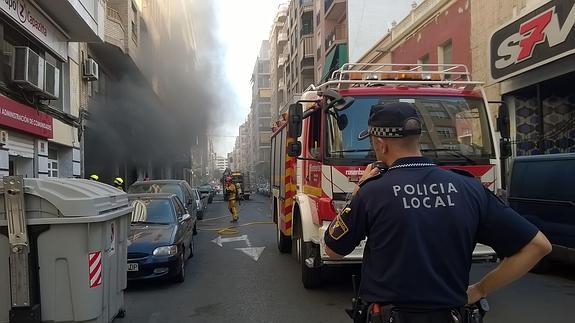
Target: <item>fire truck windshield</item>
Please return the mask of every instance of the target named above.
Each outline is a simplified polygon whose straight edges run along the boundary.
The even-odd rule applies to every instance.
[[[423,154],[433,159],[440,164],[486,164],[490,158],[494,158],[492,141],[489,128],[486,108],[482,100],[474,97],[428,96],[358,96],[351,107],[339,113],[340,123],[334,114],[327,114],[326,141],[326,161],[338,164],[364,164],[375,160],[375,155],[371,148],[369,140],[359,141],[357,138],[360,132],[366,128],[371,105],[395,102],[406,102],[415,104],[423,122],[421,140],[421,149]]]

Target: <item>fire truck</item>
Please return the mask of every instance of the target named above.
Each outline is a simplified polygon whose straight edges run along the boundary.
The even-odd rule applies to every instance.
[[[418,64],[414,65],[380,64],[346,64],[339,70],[334,72],[330,80],[318,86],[310,86],[296,104],[292,104],[273,126],[271,161],[272,197],[273,218],[276,225],[278,250],[283,253],[292,253],[300,264],[302,282],[305,288],[315,288],[321,284],[321,273],[324,266],[361,263],[365,240],[349,255],[340,260],[330,259],[325,250],[323,235],[332,219],[342,210],[361,176],[366,165],[376,160],[368,140],[358,141],[358,134],[366,127],[371,105],[395,102],[406,102],[414,104],[422,118],[421,150],[424,156],[431,157],[440,167],[464,169],[474,175],[487,187],[497,192],[501,185],[499,147],[493,143],[499,135],[492,124],[485,93],[480,82],[472,81],[466,66],[453,64]],[[496,260],[496,254],[491,248],[477,244],[473,256],[474,260]]]

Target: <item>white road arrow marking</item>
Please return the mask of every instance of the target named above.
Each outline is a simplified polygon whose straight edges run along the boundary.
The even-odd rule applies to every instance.
[[[248,248],[234,248],[244,253],[257,262],[259,258],[263,252],[265,248],[266,247],[252,247]]]
[[[219,237],[211,241],[222,247],[223,247],[223,243],[233,242],[245,240],[248,246],[251,246],[250,241],[249,243],[248,236],[246,235],[241,235],[243,236],[236,237],[222,238],[220,235]]]

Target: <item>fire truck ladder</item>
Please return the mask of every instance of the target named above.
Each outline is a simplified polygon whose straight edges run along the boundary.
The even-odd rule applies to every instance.
[[[386,85],[420,85],[437,86],[455,88],[461,88],[470,91],[484,82],[471,81],[471,75],[466,66],[461,64],[385,64],[363,63],[346,63],[338,70],[333,72],[331,79],[324,83],[318,86],[311,85],[307,90],[319,90],[327,88],[334,88],[338,89],[350,87]]]

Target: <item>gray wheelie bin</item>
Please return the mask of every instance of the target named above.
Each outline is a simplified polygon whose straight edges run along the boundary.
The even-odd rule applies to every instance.
[[[131,210],[125,193],[103,183],[79,179],[24,179],[14,176],[0,178],[0,322],[111,322],[115,317],[124,315],[124,290],[126,286],[127,241]]]

